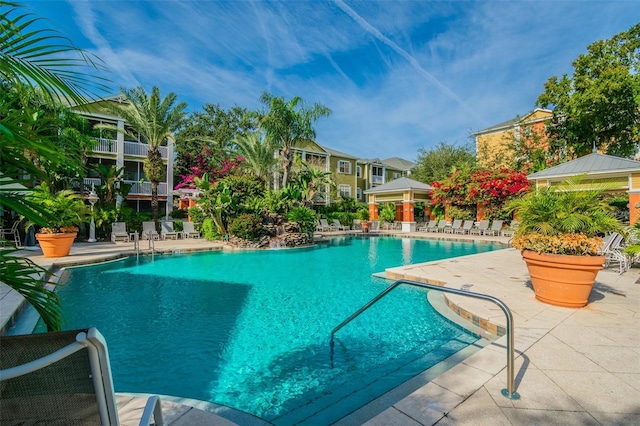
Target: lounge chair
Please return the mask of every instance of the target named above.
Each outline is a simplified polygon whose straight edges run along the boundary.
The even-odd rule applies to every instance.
[[[377,220],[374,220],[370,221],[369,229],[369,233],[379,233],[380,231],[380,222]]]
[[[161,238],[164,240],[168,239],[166,238],[178,239],[179,232],[174,231],[173,224],[173,222],[162,221],[161,224]]]
[[[444,232],[444,230],[447,226],[447,220],[445,219],[441,219],[438,223],[438,224],[434,232]]]
[[[443,231],[445,233],[449,233],[453,234],[456,231],[461,228],[462,224],[463,221],[458,219],[457,219],[455,220],[454,220],[451,227],[445,227]]]
[[[0,424],[71,424],[119,425],[118,414],[107,347],[103,336],[94,328],[82,330],[0,337],[0,390]],[[148,399],[140,420],[139,425],[164,425],[159,397],[151,395]]]
[[[115,243],[120,239],[125,242],[130,242],[129,234],[126,229],[126,222],[112,222],[111,242]]]
[[[601,252],[605,257],[605,267],[609,267],[613,263],[617,263],[619,275],[631,268],[632,259],[624,252],[624,237],[620,234],[615,232],[604,238],[604,245]]]
[[[363,231],[361,221],[360,219],[354,219],[353,223],[352,230],[351,232],[356,233],[362,233]]]
[[[328,223],[326,219],[320,219],[320,223],[319,228],[320,231],[332,231],[333,229]]]
[[[421,225],[423,226],[418,227],[418,231],[423,232],[429,232],[430,229],[435,229],[437,225],[437,220],[431,220],[426,224]]]
[[[484,235],[490,235],[495,236],[500,235],[501,230],[504,222],[503,220],[494,220],[491,225],[491,227],[486,230],[482,231]]]
[[[148,239],[152,239],[159,240],[159,235],[156,228],[155,222],[152,221],[142,222],[143,227],[141,235],[142,240]]]
[[[507,227],[501,230],[501,236],[509,237],[513,237],[514,234],[518,226],[518,222],[516,221],[511,221],[510,225]]]
[[[469,234],[474,225],[474,220],[465,220],[462,227],[458,228],[455,232],[457,234],[463,234],[461,235]]]
[[[195,227],[193,222],[184,221],[186,222],[183,222],[183,227],[182,236],[184,239],[189,238],[200,238],[200,232],[196,231]]]
[[[348,228],[342,225],[338,219],[334,219],[333,222],[333,226],[332,224],[333,229],[337,230],[341,230],[343,231],[348,229]]]
[[[482,235],[484,231],[486,231],[489,227],[489,220],[484,220],[480,221],[477,227],[471,229],[469,233],[469,234],[474,235]]]

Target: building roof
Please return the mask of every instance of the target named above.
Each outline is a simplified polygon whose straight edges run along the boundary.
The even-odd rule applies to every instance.
[[[530,111],[523,116],[518,116],[509,120],[503,122],[482,130],[472,133],[474,136],[501,131],[508,129],[512,129],[515,125],[519,123],[526,122],[528,117],[529,117],[540,111],[542,112],[551,113],[551,110],[537,108],[536,110]],[[531,121],[536,121],[535,119]]]
[[[358,158],[352,155],[341,152],[323,145],[317,144],[320,146],[327,152],[332,156],[334,156],[357,160]]]
[[[592,153],[562,164],[528,175],[526,179],[533,180],[542,179],[561,178],[585,174],[589,175],[623,173],[634,171],[640,171],[640,162],[633,160],[597,153]]]
[[[428,192],[432,190],[432,188],[430,185],[410,179],[405,177],[400,178],[396,179],[379,186],[374,187],[364,191],[365,194],[371,194],[384,192],[397,191],[410,190],[417,191],[424,191]]]
[[[381,161],[384,162],[383,163],[393,168],[405,171],[413,169],[417,165],[413,162],[397,157],[392,157]]]

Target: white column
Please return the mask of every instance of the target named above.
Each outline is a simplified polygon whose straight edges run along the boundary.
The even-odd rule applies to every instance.
[[[117,127],[118,129],[116,143],[117,141],[116,154],[116,168],[121,169],[124,165],[124,120],[119,119],[117,123]],[[122,196],[119,194],[117,194],[116,203],[116,207],[119,208],[123,200]]]
[[[174,140],[172,136],[168,137],[167,152],[167,176],[166,180],[167,184],[167,194],[166,213],[167,219],[173,209],[173,191],[174,183],[173,185],[174,161]]]

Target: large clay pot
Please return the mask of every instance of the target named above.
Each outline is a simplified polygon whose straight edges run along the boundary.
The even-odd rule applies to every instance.
[[[366,221],[362,221],[361,224],[361,228],[363,233],[368,233],[370,228],[370,222]]]
[[[73,233],[44,234],[40,233],[36,234],[36,238],[39,242],[45,258],[50,258],[63,257],[69,255],[70,250],[77,235],[77,232]]]
[[[598,272],[603,268],[605,261],[605,256],[581,256],[550,254],[539,254],[533,251],[523,250],[522,256],[527,265],[536,297],[540,301],[558,306],[571,307],[581,307],[586,305]]]

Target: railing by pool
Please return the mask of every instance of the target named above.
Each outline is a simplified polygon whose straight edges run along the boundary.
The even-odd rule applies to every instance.
[[[143,182],[131,180],[124,180],[124,183],[132,185],[128,195],[140,195],[151,196],[151,182]],[[84,184],[85,188],[91,188],[93,185],[98,186],[102,185],[101,178],[84,178]],[[164,196],[168,195],[168,187],[167,183],[158,183],[158,196]]]
[[[335,342],[334,337],[337,332],[373,305],[400,285],[408,285],[448,293],[480,299],[492,302],[499,306],[505,314],[506,318],[507,352],[507,388],[501,391],[502,395],[507,398],[516,400],[521,397],[515,390],[514,359],[514,348],[513,317],[508,307],[501,300],[489,295],[451,288],[428,284],[407,280],[398,280],[367,303],[333,329],[331,333],[330,342],[331,367],[333,367],[334,351]]]

